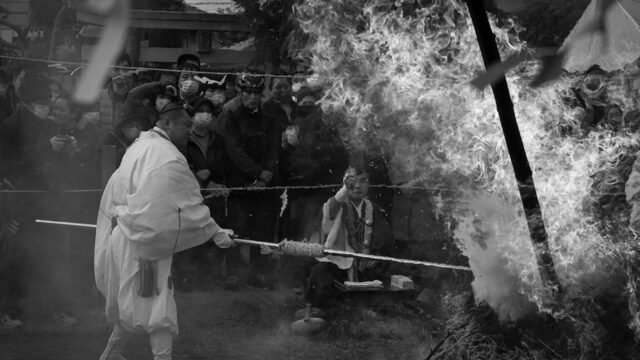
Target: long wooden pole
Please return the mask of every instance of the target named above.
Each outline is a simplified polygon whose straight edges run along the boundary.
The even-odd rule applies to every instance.
[[[399,263],[407,265],[417,265],[422,266],[443,268],[457,270],[471,271],[470,267],[437,263],[416,260],[402,259],[385,256],[359,253],[328,249],[323,249],[324,255],[329,255],[354,258],[361,259],[379,261],[383,261]],[[258,247],[266,247],[275,250],[279,250],[281,244],[264,242],[246,239],[233,238],[233,241],[237,244]],[[94,229],[98,226],[92,224],[78,223],[36,219],[35,223],[64,226],[89,228]]]
[[[554,262],[550,253],[548,239],[531,171],[516,119],[507,83],[506,77],[502,76],[492,87],[501,124],[517,182],[537,261],[541,277],[546,286],[554,287],[560,292],[560,286],[555,269]],[[489,68],[492,64],[502,62],[484,5],[483,0],[466,0],[477,37],[480,49],[484,60],[485,68]]]

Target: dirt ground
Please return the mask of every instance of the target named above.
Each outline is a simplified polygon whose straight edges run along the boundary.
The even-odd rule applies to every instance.
[[[236,293],[216,288],[206,292],[177,293],[180,333],[174,344],[174,359],[371,359],[375,360],[392,359],[425,359],[431,347],[431,338],[437,336],[434,324],[429,321],[429,314],[411,310],[395,311],[375,311],[359,307],[346,310],[349,315],[330,319],[328,329],[310,338],[292,335],[289,327],[297,306],[286,306],[291,295],[289,291],[258,291],[244,289]],[[27,299],[23,305],[27,310],[24,327],[16,330],[0,329],[0,360],[75,360],[98,359],[110,332],[110,327],[105,322],[100,302],[96,299],[85,300],[77,316],[80,323],[70,328],[54,320],[45,300]],[[127,346],[123,355],[128,359],[152,359],[147,337],[137,336]]]

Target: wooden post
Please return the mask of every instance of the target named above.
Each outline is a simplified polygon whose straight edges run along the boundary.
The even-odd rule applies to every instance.
[[[518,187],[523,205],[541,277],[545,285],[561,290],[557,277],[553,260],[550,253],[547,235],[531,171],[516,119],[507,83],[506,77],[502,76],[492,87],[501,124],[514,171],[518,183]],[[494,63],[501,62],[500,56],[484,5],[482,0],[466,0],[468,6],[486,69]]]
[[[101,179],[103,188],[105,188],[108,181],[115,170],[117,161],[116,158],[116,149],[115,145],[102,145],[101,150]]]

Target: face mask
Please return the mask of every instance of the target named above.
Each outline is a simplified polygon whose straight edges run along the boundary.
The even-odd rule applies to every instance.
[[[218,106],[223,105],[226,99],[225,95],[220,93],[216,93],[211,96],[208,96],[207,99],[208,99],[212,102],[214,106]]]
[[[158,112],[161,112],[162,110],[170,101],[169,99],[157,98],[155,103],[155,107]]]
[[[304,83],[298,82],[293,84],[292,85],[292,90],[293,92],[297,92],[302,88],[303,84]]]
[[[180,89],[183,94],[188,95],[192,95],[196,93],[199,89],[199,83],[194,80],[190,79],[184,81],[180,83]]]
[[[194,124],[199,127],[202,127],[209,126],[212,121],[212,114],[210,113],[200,112],[202,113],[196,113],[194,116]]]
[[[34,106],[34,110],[33,112],[35,116],[41,119],[46,119],[49,113],[49,106],[45,105],[41,105],[35,104]]]

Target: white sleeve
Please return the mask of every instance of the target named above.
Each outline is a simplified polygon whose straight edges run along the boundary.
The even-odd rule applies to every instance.
[[[186,164],[175,159],[151,171],[143,177],[135,192],[127,197],[127,205],[118,210],[118,223],[126,237],[133,242],[139,256],[150,260],[168,257],[174,252],[178,252],[201,244],[212,238],[220,229],[210,215],[209,210],[204,204],[197,181]]]

